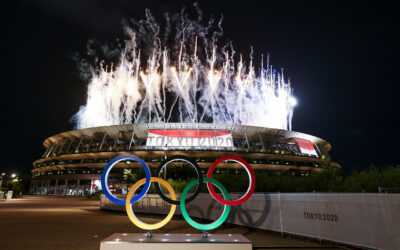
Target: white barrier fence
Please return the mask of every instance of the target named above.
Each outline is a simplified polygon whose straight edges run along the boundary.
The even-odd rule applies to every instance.
[[[360,193],[255,193],[248,201],[239,206],[232,206],[230,214],[227,221],[234,224],[281,232],[288,233],[364,247],[382,249],[400,249],[400,194]],[[197,198],[187,205],[187,209],[190,216],[200,218],[213,220],[219,217],[222,210],[223,205],[213,200],[209,194],[200,194]],[[133,205],[134,212],[159,213],[163,214],[169,212],[169,206],[157,195],[148,195]],[[111,203],[103,194],[100,208],[125,211],[125,207]],[[236,199],[239,195],[231,194],[231,199]],[[176,214],[180,214],[181,210],[177,209]]]

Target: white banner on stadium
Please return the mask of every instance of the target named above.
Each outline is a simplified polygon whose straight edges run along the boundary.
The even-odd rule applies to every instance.
[[[214,130],[182,130],[149,130],[147,139],[146,146],[165,146],[170,147],[185,146],[208,147],[232,147],[233,145],[232,136],[230,131]]]

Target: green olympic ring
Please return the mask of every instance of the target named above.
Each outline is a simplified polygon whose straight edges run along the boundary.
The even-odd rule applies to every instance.
[[[190,189],[195,185],[199,183],[199,179],[198,179],[191,181],[185,188],[182,193],[180,201],[180,207],[182,215],[187,222],[193,227],[200,230],[211,230],[216,228],[222,224],[227,218],[230,211],[230,205],[228,205],[224,204],[224,209],[222,214],[215,222],[208,224],[201,224],[196,222],[192,219],[191,219],[186,210],[185,205],[185,198]],[[218,181],[214,179],[207,178],[203,178],[203,182],[207,182],[211,183],[215,185],[220,189],[223,194],[224,198],[228,201],[229,201],[229,196],[228,192],[224,186]]]

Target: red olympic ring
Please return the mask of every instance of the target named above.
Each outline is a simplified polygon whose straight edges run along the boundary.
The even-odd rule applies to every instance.
[[[212,174],[217,165],[223,161],[230,160],[234,161],[241,164],[246,170],[249,176],[249,187],[244,196],[237,200],[228,201],[220,197],[215,191],[212,184],[208,182],[207,183],[208,190],[209,190],[213,198],[220,202],[221,203],[227,205],[239,205],[243,203],[249,199],[254,192],[255,186],[255,177],[254,172],[250,165],[243,159],[239,157],[235,156],[223,156],[214,162],[207,172],[207,178],[212,178]]]

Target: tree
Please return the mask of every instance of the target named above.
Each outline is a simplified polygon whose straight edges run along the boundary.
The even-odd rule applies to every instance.
[[[127,185],[127,191],[129,191],[130,185],[131,183],[135,183],[137,180],[137,174],[133,173],[131,169],[124,169],[123,175],[123,179],[124,179]]]

